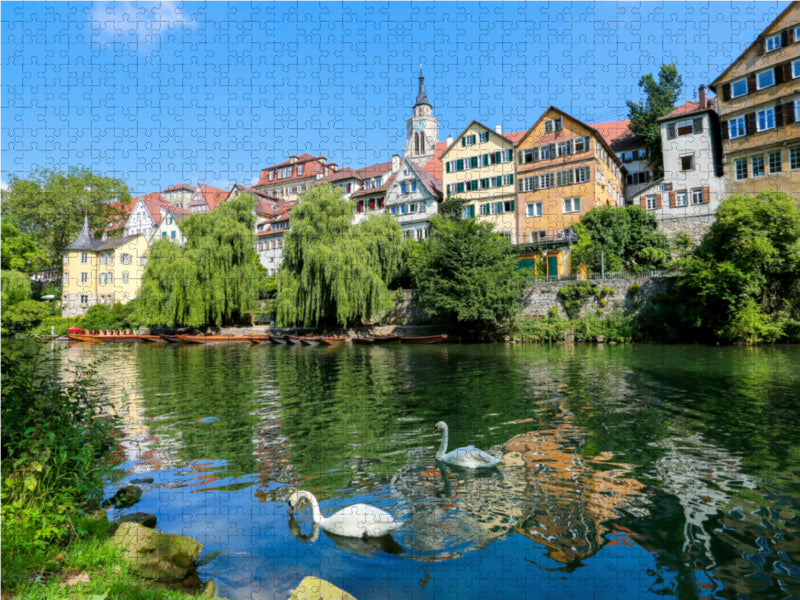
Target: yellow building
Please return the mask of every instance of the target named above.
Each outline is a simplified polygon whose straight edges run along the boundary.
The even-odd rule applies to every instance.
[[[443,184],[445,197],[458,197],[464,199],[462,214],[464,218],[474,218],[491,224],[496,232],[506,236],[512,244],[516,244],[516,195],[514,165],[514,144],[525,132],[519,132],[502,135],[499,128],[493,130],[474,120],[455,139],[439,158],[444,165]]]
[[[140,234],[103,240],[94,240],[89,229],[88,220],[85,218],[83,229],[77,238],[64,249],[62,309],[62,317],[83,316],[92,305],[101,304],[126,303],[137,296],[145,269],[148,247],[146,237]]]
[[[526,245],[521,254],[522,259],[545,258],[548,277],[556,278],[569,273],[569,252],[572,244],[578,238],[571,228],[583,215],[593,208],[605,206],[622,206],[624,198],[624,173],[621,162],[598,131],[565,113],[551,106],[522,137],[517,144],[516,155],[518,243]]]
[[[800,197],[800,91],[797,84],[800,80],[800,3],[794,1],[771,23],[767,26],[761,34],[710,86],[717,95],[717,109],[721,122],[723,161],[726,183],[726,196],[736,193],[754,195],[766,189],[777,189]]]

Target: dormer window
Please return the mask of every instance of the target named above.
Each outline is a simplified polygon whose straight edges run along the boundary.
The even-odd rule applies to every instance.
[[[270,171],[268,175],[268,181],[272,182],[275,178],[275,171]]]
[[[551,119],[545,121],[545,133],[550,133],[558,131],[562,129],[562,118],[558,117],[558,118]]]
[[[285,167],[278,170],[278,179],[290,178],[292,175],[293,166],[289,166]]]
[[[304,164],[299,164],[297,167],[297,176],[302,176],[304,172]]]
[[[779,49],[781,46],[781,35],[777,34],[767,38],[765,46],[767,52]]]

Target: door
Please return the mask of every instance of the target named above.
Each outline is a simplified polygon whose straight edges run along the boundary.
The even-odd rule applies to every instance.
[[[557,255],[551,255],[547,257],[547,273],[548,279],[557,280],[558,278],[558,259]]]

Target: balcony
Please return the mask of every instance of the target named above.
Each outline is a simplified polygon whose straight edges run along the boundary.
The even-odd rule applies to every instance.
[[[578,241],[578,234],[571,228],[552,228],[548,229],[540,230],[530,232],[523,238],[521,238],[517,245],[517,249],[532,248],[551,247],[565,245],[570,245]]]

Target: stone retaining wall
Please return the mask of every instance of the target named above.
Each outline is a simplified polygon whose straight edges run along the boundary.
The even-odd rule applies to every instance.
[[[625,309],[634,301],[640,302],[669,291],[675,282],[676,277],[669,277],[649,278],[643,277],[634,279],[608,279],[591,281],[600,289],[606,287],[612,290],[605,298],[608,302],[603,311],[609,312],[618,307]],[[522,307],[520,314],[523,317],[542,317],[547,315],[551,308],[556,307],[561,318],[567,318],[563,308],[558,299],[558,291],[566,285],[574,284],[574,281],[545,281],[531,283],[524,293],[521,303]],[[596,298],[590,298],[582,310],[582,315],[587,311],[593,311],[601,307]],[[630,299],[628,294],[630,289],[636,283],[639,287],[639,291]]]

